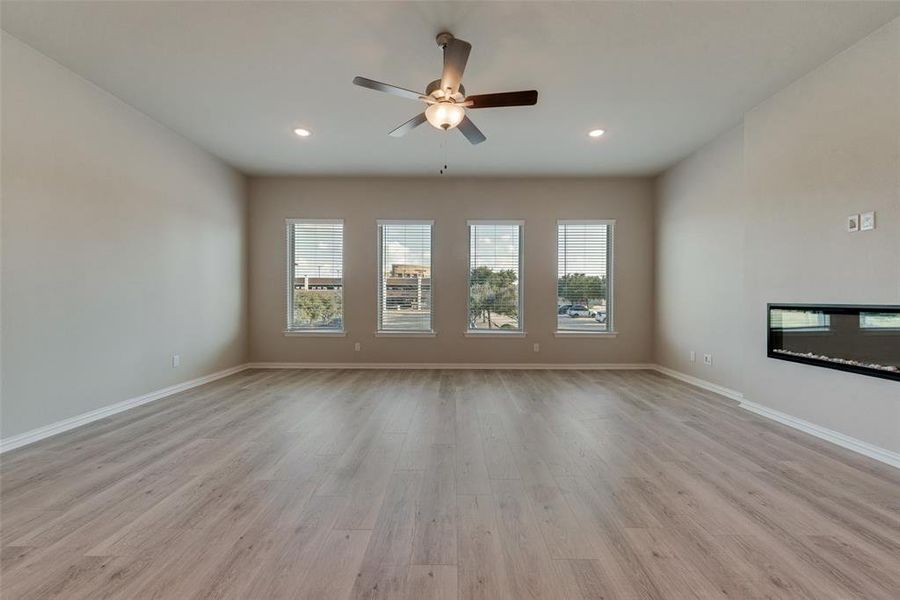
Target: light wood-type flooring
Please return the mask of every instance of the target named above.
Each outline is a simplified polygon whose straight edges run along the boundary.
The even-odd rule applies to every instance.
[[[649,371],[252,370],[143,406],[2,456],[2,562],[0,598],[128,599],[342,599],[359,598],[524,600],[528,599],[705,598],[900,599],[900,471],[746,412],[729,400]]]

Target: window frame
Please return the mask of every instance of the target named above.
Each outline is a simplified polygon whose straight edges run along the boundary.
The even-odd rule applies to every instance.
[[[378,219],[376,223],[376,237],[377,253],[376,264],[377,268],[376,289],[376,337],[435,337],[434,324],[435,307],[434,270],[434,220],[422,219]],[[430,290],[429,309],[429,329],[413,330],[389,330],[382,329],[382,317],[381,294],[383,271],[383,225],[426,225],[430,226],[429,253]]]
[[[556,324],[554,333],[555,337],[617,337],[615,326],[615,304],[614,300],[615,280],[614,274],[615,264],[615,255],[614,251],[616,219],[558,219],[555,226],[555,241],[556,255],[555,264],[556,276],[554,280],[554,293],[558,298],[559,267],[560,253],[559,255],[560,226],[571,225],[604,225],[608,226],[607,235],[607,326],[606,331],[583,331],[559,329],[558,313],[554,316]]]
[[[344,304],[345,261],[346,247],[345,220],[341,218],[328,219],[310,218],[286,218],[285,223],[286,267],[285,278],[285,295],[286,307],[284,336],[323,336],[342,337],[346,336],[346,326]],[[293,287],[295,278],[294,251],[294,228],[295,224],[341,224],[341,329],[309,328],[297,327],[293,326]]]
[[[524,244],[526,223],[524,219],[471,219],[466,221],[467,239],[466,286],[466,307],[465,318],[466,328],[464,333],[466,337],[526,337],[524,291],[525,287]],[[518,246],[518,271],[517,275],[518,289],[518,302],[517,307],[518,319],[518,327],[514,329],[473,329],[469,327],[470,303],[471,296],[470,291],[472,264],[472,226],[493,225],[515,226],[519,227]]]

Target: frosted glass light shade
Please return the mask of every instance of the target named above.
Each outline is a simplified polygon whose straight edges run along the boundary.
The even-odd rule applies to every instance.
[[[461,122],[465,115],[464,108],[460,105],[449,102],[439,102],[428,107],[425,112],[426,118],[431,125],[439,129],[448,130],[456,126]]]

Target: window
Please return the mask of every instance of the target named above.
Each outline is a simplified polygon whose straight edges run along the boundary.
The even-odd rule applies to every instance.
[[[469,283],[468,306],[468,331],[474,333],[490,331],[500,333],[522,333],[522,275],[521,262],[523,221],[469,221]]]
[[[430,333],[432,328],[432,221],[378,221],[378,250],[379,272],[378,305],[378,332],[407,332]]]
[[[288,260],[288,310],[287,327],[289,331],[334,333],[343,331],[343,313],[342,302],[343,280],[343,220],[287,220]]]
[[[612,331],[611,274],[613,221],[558,221],[557,330],[561,332],[582,333],[607,333]]]

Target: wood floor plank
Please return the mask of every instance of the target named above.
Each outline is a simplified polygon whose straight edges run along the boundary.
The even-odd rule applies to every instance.
[[[482,444],[486,468],[490,479],[520,479],[521,477],[515,465],[515,461],[503,428],[502,419],[495,413],[481,414],[481,426]]]
[[[547,466],[535,454],[523,447],[513,451],[517,454],[517,467],[522,476],[522,481],[532,510],[537,517],[544,539],[552,558],[559,559],[582,558],[598,558],[597,550],[571,509]]]
[[[853,596],[825,581],[813,571],[801,567],[788,555],[779,550],[775,550],[767,540],[750,535],[717,536],[720,550],[723,554],[723,558],[732,568],[740,570],[753,587],[763,598],[794,599],[808,600],[845,598]]]
[[[502,543],[498,536],[497,509],[493,495],[484,496],[459,496],[459,545],[458,590],[460,600],[515,600],[505,568]]]
[[[599,558],[592,560],[568,560],[575,573],[580,590],[602,590],[613,598],[636,598],[659,599],[664,597],[648,570],[641,562],[635,549],[626,536],[628,530],[620,499],[610,492],[600,492],[586,480],[575,478],[560,478],[560,488],[582,527],[591,540]]]
[[[410,564],[416,521],[416,505],[422,488],[423,474],[417,471],[396,471],[390,478],[387,491],[354,585],[351,594],[353,599],[401,598],[405,596],[405,585],[408,568]]]
[[[619,600],[638,598],[634,595],[618,593],[613,586],[612,578],[606,571],[602,561],[585,559],[574,559],[562,561],[571,571],[572,575],[582,597],[586,599]]]
[[[457,560],[457,508],[456,499],[457,489],[456,466],[454,447],[450,446],[435,445],[431,447],[432,454],[422,475],[422,485],[417,503],[415,526],[412,550],[411,565],[455,565]]]
[[[373,529],[387,490],[390,475],[398,458],[405,438],[405,434],[391,433],[382,435],[373,445],[351,480],[351,486],[348,491],[348,501],[335,523],[335,529]]]
[[[504,553],[504,563],[514,598],[537,598],[551,600],[577,600],[580,596],[576,582],[563,562],[553,560],[541,534],[539,525],[530,505],[522,482],[518,480],[494,480],[491,485],[497,506],[497,522],[499,536]]]
[[[457,567],[449,565],[411,565],[408,570],[406,589],[406,600],[457,600],[458,595],[457,578]]]
[[[310,576],[305,577],[302,586],[291,597],[304,600],[313,600],[329,598],[342,600],[348,597],[357,578],[358,570],[371,537],[371,532],[363,530],[332,530],[309,568]]]
[[[456,486],[458,493],[473,495],[490,493],[489,477],[482,445],[481,430],[477,407],[480,395],[476,389],[471,388],[472,380],[463,372],[458,372],[452,381],[456,386],[454,397],[456,421],[455,426],[456,437],[455,441],[456,461]]]
[[[628,529],[625,533],[627,539],[636,552],[638,559],[651,575],[655,585],[665,598],[729,598],[728,590],[719,589],[702,575],[697,566],[682,558],[678,548],[673,548],[666,543],[662,529]]]

